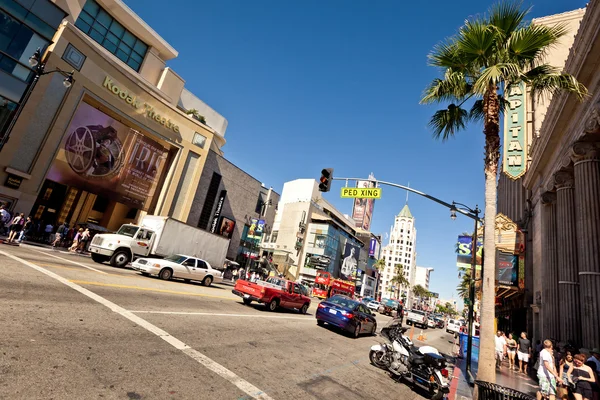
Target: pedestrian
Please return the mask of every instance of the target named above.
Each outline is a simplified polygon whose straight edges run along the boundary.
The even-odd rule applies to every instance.
[[[33,229],[34,225],[31,216],[28,216],[26,220],[18,240],[20,244],[23,240],[27,240],[31,233]]]
[[[400,323],[401,326],[403,322],[403,315],[404,317],[403,310],[403,305],[402,301],[398,301],[397,312],[397,319],[399,319]]]
[[[496,367],[500,369],[503,361],[504,356],[507,352],[506,340],[504,336],[502,331],[499,330],[495,339],[495,351]]]
[[[68,231],[68,224],[64,221],[58,228],[56,232],[55,239],[53,242],[53,247],[55,247],[58,245],[60,246],[61,242],[63,242]]]
[[[9,227],[10,231],[8,238],[8,242],[10,243],[14,243],[18,238],[25,222],[24,215],[23,213],[19,214],[16,214],[16,215],[12,221],[10,228]]]
[[[574,356],[573,364],[567,373],[572,376],[572,380],[575,385],[575,389],[573,394],[576,400],[592,400],[593,396],[592,385],[596,382],[595,375],[595,371],[587,365],[585,365],[586,357],[582,354],[578,354]]]
[[[45,236],[44,238],[45,242],[50,243],[51,243],[51,238],[54,228],[53,224],[49,223],[45,226],[44,230]]]
[[[90,232],[88,228],[86,228],[82,233],[78,243],[77,252],[85,252],[86,250],[87,244],[90,238]]]
[[[531,344],[530,340],[528,340],[525,332],[522,332],[518,342],[518,348],[519,368],[519,372],[527,374],[527,365],[529,361],[529,358],[531,354]]]
[[[11,219],[11,215],[9,211],[7,210],[5,205],[0,205],[0,235],[6,235],[6,225],[8,224]]]
[[[557,382],[562,384],[562,379],[556,370],[552,349],[553,349],[552,343],[549,339],[543,342],[544,348],[540,353],[540,364],[537,373],[540,389],[537,393],[538,400],[542,398],[550,400],[555,400],[557,392]]]
[[[600,348],[593,348],[591,352],[591,357],[589,357],[587,361],[593,362],[595,365],[595,372],[600,375]]]
[[[570,350],[566,350],[565,355],[560,359],[559,366],[559,375],[562,380],[562,384],[557,385],[557,397],[560,399],[567,400],[569,397],[569,382],[571,381],[570,377],[568,373],[573,364],[573,354]]]
[[[76,251],[79,245],[79,241],[84,230],[81,228],[80,228],[75,235],[73,242],[70,248],[69,247],[69,251]]]
[[[507,343],[507,351],[509,363],[509,367],[510,371],[515,370],[515,358],[517,347],[517,343],[515,339],[513,338],[513,334],[509,332]]]

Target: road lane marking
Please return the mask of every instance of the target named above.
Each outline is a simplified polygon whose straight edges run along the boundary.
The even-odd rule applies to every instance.
[[[65,258],[54,255],[50,253],[32,249],[33,251],[53,257],[72,264],[77,265],[84,268],[103,274],[107,274],[106,272],[99,270],[81,263],[76,262]]]
[[[314,322],[314,320],[310,317],[289,316],[285,316],[262,314],[241,314],[219,313],[195,312],[186,312],[154,311],[137,311],[131,310],[130,312],[138,314],[140,313],[147,314],[156,314],[179,315],[186,315],[209,316],[215,316],[238,317],[257,317],[261,318],[282,319],[287,319],[302,320]]]
[[[70,282],[77,284],[83,285],[87,285],[109,287],[124,289],[128,289],[145,291],[149,291],[161,293],[175,294],[184,295],[215,298],[230,300],[234,301],[239,299],[236,298],[214,295],[200,293],[196,293],[154,288],[149,288],[136,286],[116,284],[97,282],[86,281],[80,280],[70,280]]]
[[[228,381],[253,398],[259,400],[274,400],[261,390],[223,366],[171,335],[167,332],[127,310],[99,295],[87,289],[64,278],[57,274],[35,264],[0,250],[0,254],[4,255],[52,278],[108,308],[114,312],[131,321],[157,336],[211,371]]]

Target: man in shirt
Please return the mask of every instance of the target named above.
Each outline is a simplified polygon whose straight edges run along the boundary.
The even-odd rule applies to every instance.
[[[530,340],[528,340],[525,332],[522,332],[520,337],[518,341],[518,352],[517,350],[519,361],[519,372],[527,373],[527,366],[531,352],[531,344]]]
[[[504,355],[507,353],[507,349],[506,340],[502,332],[503,331],[498,331],[496,336],[495,339],[495,349],[496,367],[501,369],[501,365],[503,360]]]
[[[592,362],[596,365],[595,369],[598,374],[600,374],[600,348],[594,348],[591,352],[592,356],[586,361],[591,362]]]

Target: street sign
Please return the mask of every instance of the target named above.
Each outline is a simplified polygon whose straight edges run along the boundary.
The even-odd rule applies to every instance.
[[[343,187],[341,190],[341,198],[359,198],[380,199],[381,197],[381,188],[357,188]]]

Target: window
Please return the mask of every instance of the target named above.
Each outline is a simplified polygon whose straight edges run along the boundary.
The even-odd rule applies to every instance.
[[[274,231],[273,233],[272,231],[271,239],[271,243],[275,243],[277,241],[278,235],[278,231]]]
[[[320,248],[325,248],[326,244],[326,239],[328,238],[324,235],[316,235],[315,240],[315,247]]]
[[[197,132],[195,132],[192,143],[197,146],[201,148],[204,148],[207,138],[199,133]]]
[[[182,263],[182,265],[190,267],[194,267],[194,269],[196,265],[196,261],[197,260],[190,258],[188,259]]]
[[[98,5],[95,0],[87,0],[84,7],[75,23],[78,28],[129,66],[136,71],[138,71],[146,54],[148,46],[126,29],[107,12]]]
[[[197,260],[197,264],[198,268],[204,269],[208,269],[207,263],[202,260]]]

